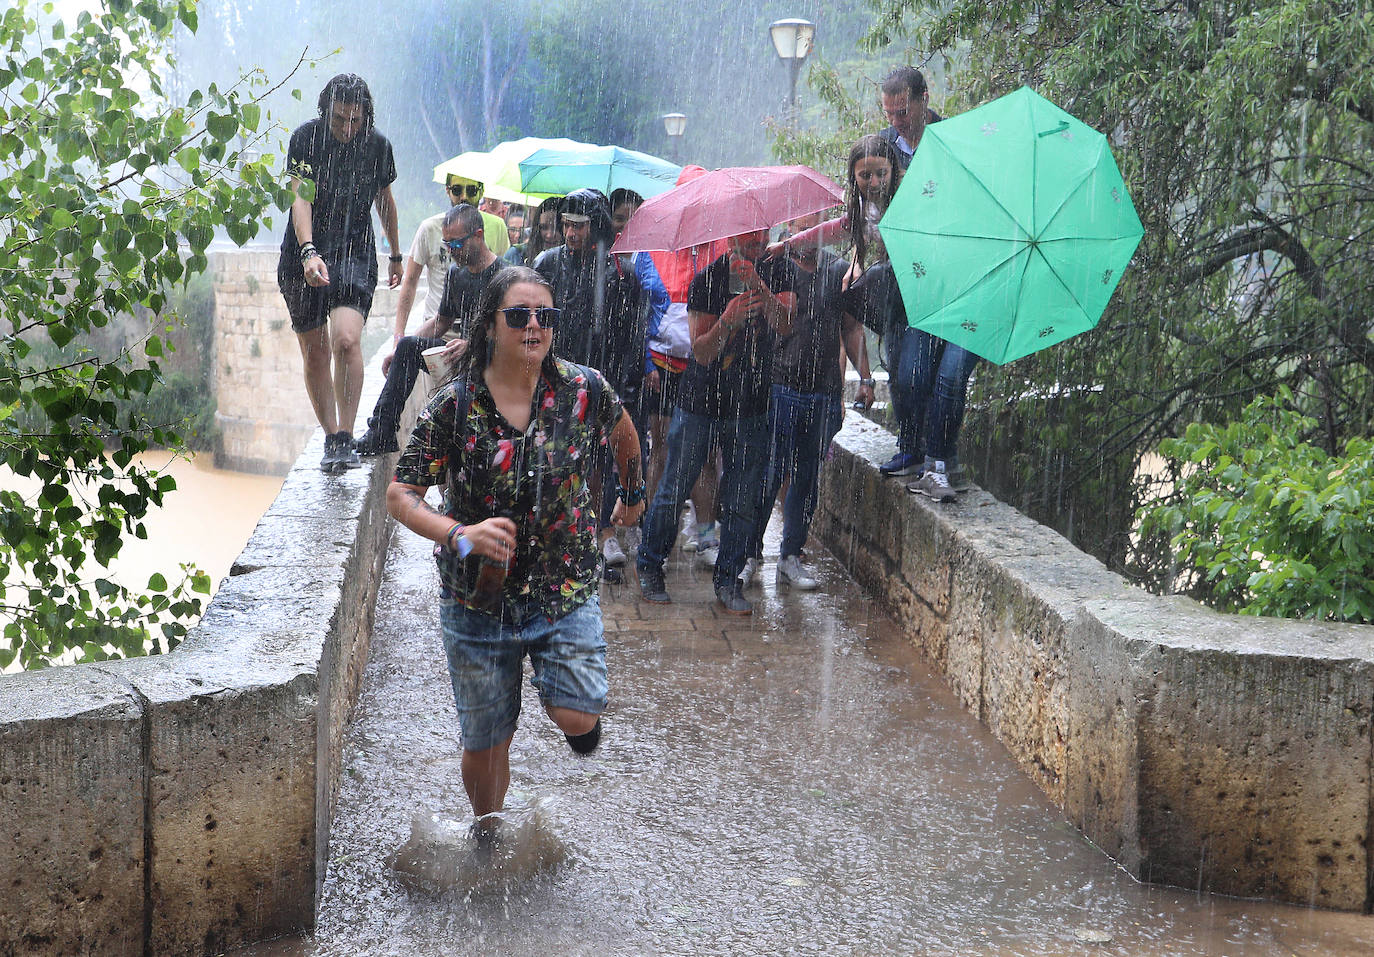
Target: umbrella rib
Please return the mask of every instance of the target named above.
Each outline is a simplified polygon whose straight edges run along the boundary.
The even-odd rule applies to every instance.
[[[972,181],[982,190],[998,209],[1002,211],[1010,222],[1029,238],[1031,233],[1018,221],[1016,217],[987,186],[976,173],[967,166],[946,144],[942,143],[946,153],[958,167],[964,170]]]
[[[1097,156],[1097,163],[1089,167],[1071,189],[1065,191],[1059,204],[1051,214],[1045,224],[1037,230],[1036,239],[1048,230],[1068,204],[1070,200],[1076,196],[1092,178],[1096,172],[1101,160],[1101,150],[1106,144],[1100,144]]]

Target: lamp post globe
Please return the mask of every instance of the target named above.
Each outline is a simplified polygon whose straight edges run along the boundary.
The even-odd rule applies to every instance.
[[[815,24],[807,20],[795,18],[785,18],[773,22],[769,28],[771,40],[778,55],[789,67],[789,94],[787,104],[789,114],[795,121],[796,107],[796,84],[802,63],[810,53],[814,45],[816,29]]]

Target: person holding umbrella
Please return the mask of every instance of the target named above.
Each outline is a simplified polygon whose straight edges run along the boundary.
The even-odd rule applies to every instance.
[[[687,303],[692,353],[668,433],[665,471],[650,508],[636,562],[640,588],[646,602],[670,603],[662,567],[677,535],[679,512],[707,459],[713,440],[719,443],[723,460],[721,496],[721,540],[713,577],[716,598],[727,615],[752,615],[752,604],[743,597],[740,576],[748,554],[769,446],[768,411],[776,337],[793,331],[795,268],[789,259],[761,260],[769,238],[765,228],[730,237],[729,252],[713,261],[692,280]]]

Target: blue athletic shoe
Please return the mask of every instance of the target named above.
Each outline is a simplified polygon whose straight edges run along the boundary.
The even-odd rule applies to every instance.
[[[897,476],[915,475],[921,472],[924,461],[923,457],[915,454],[898,452],[893,458],[879,466],[879,471],[886,475]]]

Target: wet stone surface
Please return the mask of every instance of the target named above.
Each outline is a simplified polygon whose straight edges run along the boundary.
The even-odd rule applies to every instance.
[[[634,584],[603,588],[612,694],[600,750],[587,759],[572,754],[526,684],[523,718],[512,747],[512,800],[567,857],[556,868],[526,867],[512,880],[466,880],[429,890],[391,868],[417,814],[465,828],[471,816],[460,779],[460,742],[437,627],[437,579],[427,546],[401,528],[396,532],[378,605],[372,653],[345,746],[343,782],[314,937],[261,945],[243,952],[258,957],[318,955],[583,954],[1317,955],[1374,953],[1374,918],[1235,900],[1137,884],[1068,825],[993,739],[924,668],[915,652],[827,554],[810,556],[822,589],[805,595],[775,588],[776,527],[767,546],[762,582],[745,591],[757,604],[753,620],[727,617],[713,607],[709,574],[676,552],[666,571],[674,605],[643,604]],[[473,867],[469,848],[456,838],[454,868]]]

